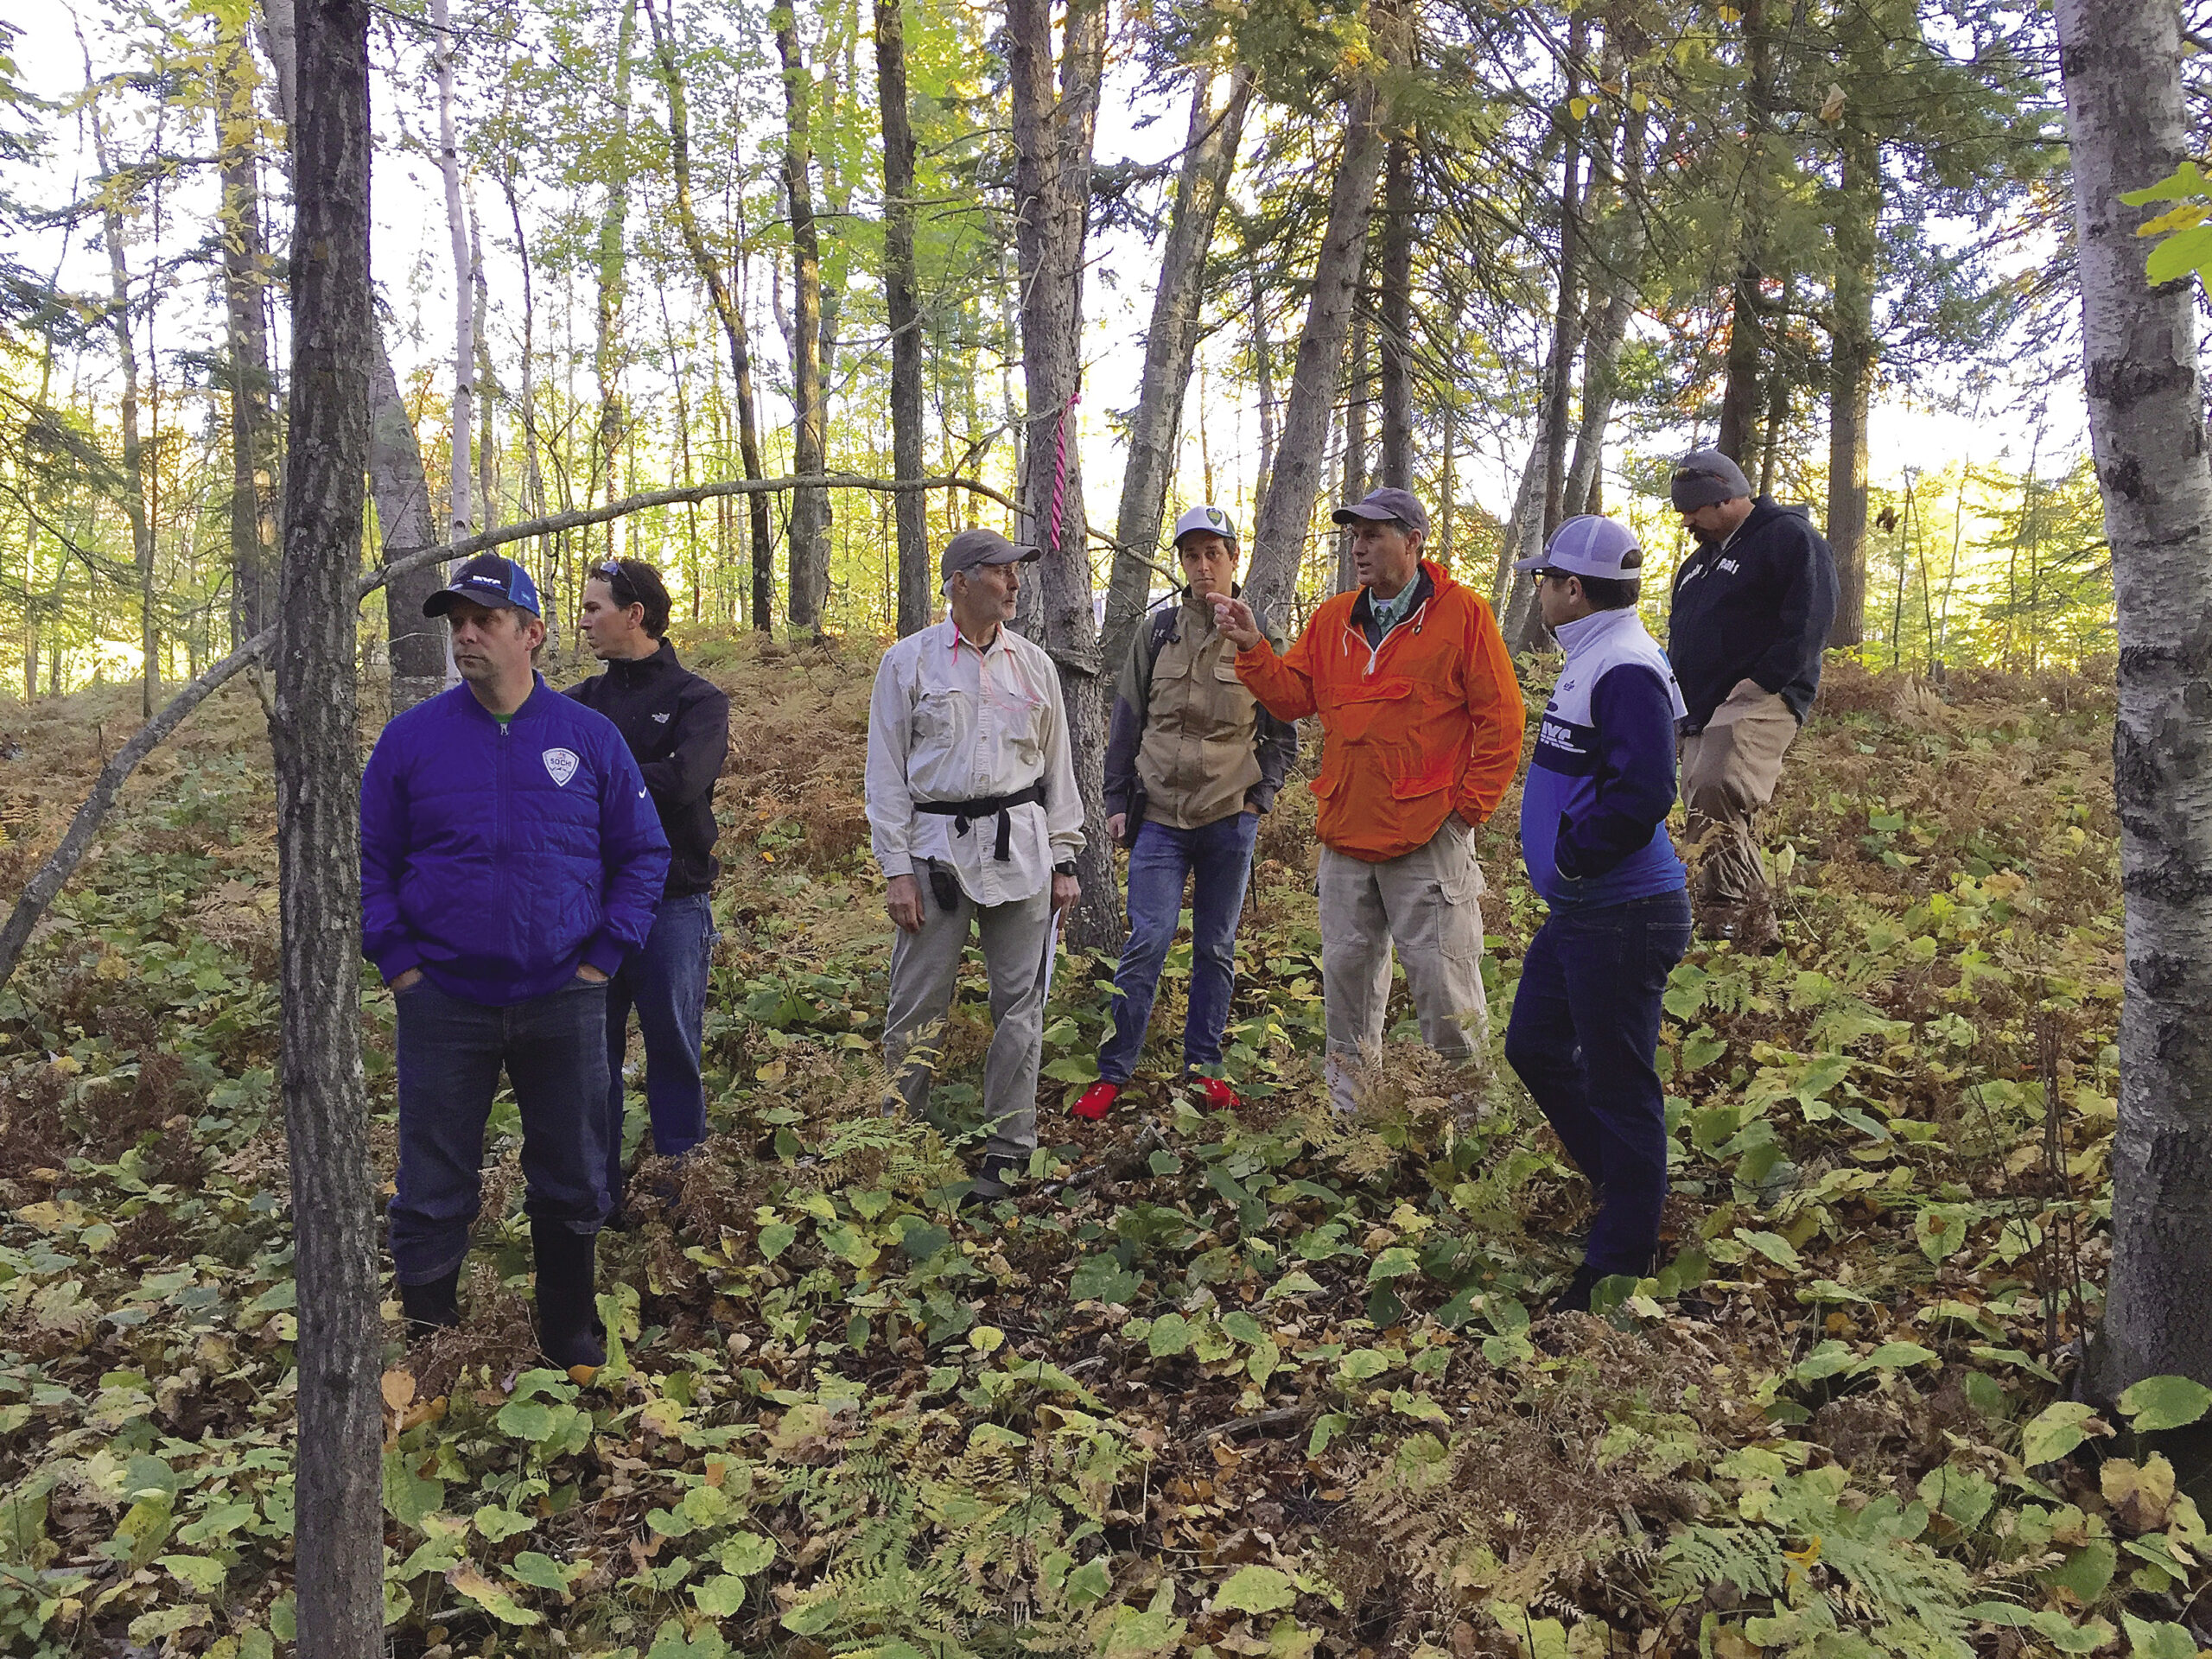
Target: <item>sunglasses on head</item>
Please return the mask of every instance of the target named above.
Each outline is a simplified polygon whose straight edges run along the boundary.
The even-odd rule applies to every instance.
[[[593,567],[592,575],[607,582],[612,595],[619,604],[625,607],[639,601],[626,572],[619,560],[607,560]]]

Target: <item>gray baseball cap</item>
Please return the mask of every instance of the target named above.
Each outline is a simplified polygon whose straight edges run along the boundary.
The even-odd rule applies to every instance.
[[[1618,521],[1599,515],[1582,515],[1563,521],[1541,554],[1516,562],[1514,568],[1520,572],[1554,571],[1592,578],[1636,580],[1640,576],[1643,553],[1634,532]]]
[[[1693,451],[1677,461],[1670,480],[1671,502],[1676,512],[1687,512],[1701,506],[1751,496],[1751,486],[1738,463],[1715,448]]]
[[[1397,520],[1426,535],[1430,524],[1426,509],[1411,492],[1392,486],[1376,489],[1357,504],[1337,508],[1332,520],[1341,526],[1358,520],[1380,521]]]
[[[947,543],[940,556],[940,582],[949,579],[953,575],[981,566],[1038,561],[1042,556],[1040,549],[1016,543],[995,531],[982,527],[960,531]]]

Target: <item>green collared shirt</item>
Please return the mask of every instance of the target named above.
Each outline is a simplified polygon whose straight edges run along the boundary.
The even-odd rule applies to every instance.
[[[1370,587],[1368,594],[1370,613],[1381,632],[1386,634],[1407,616],[1416,597],[1421,583],[1417,574],[1414,579],[1407,582],[1394,598],[1385,601],[1379,599]]]

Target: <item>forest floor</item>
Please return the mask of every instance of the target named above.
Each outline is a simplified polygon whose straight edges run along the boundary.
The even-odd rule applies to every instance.
[[[1540,1313],[1575,1260],[1589,1196],[1510,1075],[1444,1077],[1401,1027],[1351,1121],[1323,1105],[1310,796],[1294,787],[1263,831],[1229,1061],[1247,1108],[1210,1115],[1170,1086],[1189,947],[1173,957],[1141,1084],[1102,1126],[1065,1116],[1104,1029],[1106,962],[1063,957],[1050,1015],[1042,1149],[1019,1199],[971,1216],[953,1207],[985,1028],[972,959],[929,1126],[881,1120],[877,1052],[889,935],[858,801],[870,658],[737,639],[686,648],[734,697],[709,1046],[714,1141],[601,1256],[614,1351],[588,1384],[539,1367],[531,1348],[514,1110],[496,1110],[464,1330],[410,1349],[387,1303],[387,1603],[395,1654],[778,1655],[1420,1655],[1425,1659],[2117,1654],[2184,1659],[2212,1643],[2212,1543],[2160,1440],[2203,1414],[2212,1392],[2166,1379],[2097,1415],[2066,1384],[2106,1265],[2121,940],[2105,681],[1954,677],[1947,689],[1836,665],[1771,819],[1789,948],[1765,959],[1700,944],[1673,976],[1663,1041],[1676,1166],[1666,1269],[1596,1317]],[[0,1001],[0,1652],[267,1656],[289,1637],[294,1301],[276,1060],[274,800],[258,707],[245,690],[214,702],[144,771]],[[0,713],[0,894],[20,888],[136,703],[112,691]],[[1538,909],[1517,869],[1513,799],[1484,836],[1488,983],[1498,1027]],[[377,990],[362,1014],[380,1183],[392,1160],[391,1005]]]

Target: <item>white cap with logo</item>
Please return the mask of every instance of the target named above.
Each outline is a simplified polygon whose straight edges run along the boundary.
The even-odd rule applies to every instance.
[[[1179,547],[1185,535],[1196,531],[1205,531],[1220,537],[1234,546],[1238,539],[1232,518],[1223,508],[1209,504],[1204,504],[1189,508],[1176,520],[1170,543]]]

